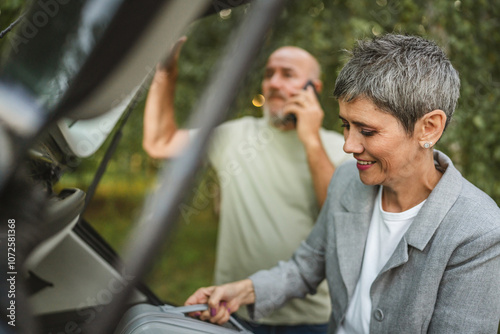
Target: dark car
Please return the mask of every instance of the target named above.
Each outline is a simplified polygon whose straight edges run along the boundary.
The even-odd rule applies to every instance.
[[[162,171],[157,193],[147,200],[132,239],[122,260],[108,244],[81,216],[95,185],[87,192],[74,188],[55,192],[54,187],[67,170],[77,168],[81,158],[91,156],[115,130],[126,122],[130,108],[146,90],[156,63],[169,53],[169,48],[181,35],[188,24],[200,17],[249,2],[232,0],[181,0],[147,1],[50,0],[32,2],[18,26],[11,33],[10,54],[0,73],[0,203],[2,259],[0,302],[2,310],[0,333],[222,333],[246,332],[236,321],[222,327],[185,316],[190,312],[206,309],[206,305],[184,308],[165,304],[141,282],[155,253],[171,231],[178,205],[198,165],[212,129],[225,118],[221,110],[226,110],[235,95],[236,83],[243,77],[258,49],[259,42],[281,7],[281,1],[257,1],[251,5],[250,17],[228,42],[228,51],[237,39],[247,41],[221,59],[222,66],[215,73],[196,111],[203,128],[187,154],[170,169]],[[106,159],[113,159],[112,144]]]

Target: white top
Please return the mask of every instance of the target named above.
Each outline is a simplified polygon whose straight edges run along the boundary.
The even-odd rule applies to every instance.
[[[319,211],[305,150],[295,131],[282,131],[270,126],[264,118],[245,117],[222,124],[217,128],[212,141],[208,156],[218,175],[221,190],[221,203],[215,269],[215,284],[221,284],[246,278],[259,270],[272,268],[280,261],[289,259],[302,240],[306,239],[313,227]],[[331,307],[325,280],[320,286],[316,295],[291,301],[268,317],[258,321],[267,324],[315,324],[328,322]],[[320,129],[320,135],[330,160],[337,166],[351,157],[343,152],[344,137],[337,132]],[[210,198],[213,191],[209,185],[200,187],[201,195]],[[241,317],[249,319],[244,307],[237,312]]]
[[[368,233],[361,274],[357,284],[351,301],[348,307],[344,322],[336,334],[368,334],[369,330],[372,308],[370,293],[370,287],[389,259],[423,205],[425,200],[416,206],[406,211],[399,213],[385,212],[382,208],[382,185],[377,196]]]

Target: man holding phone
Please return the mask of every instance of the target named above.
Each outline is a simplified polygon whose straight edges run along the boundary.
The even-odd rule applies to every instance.
[[[273,267],[278,261],[287,260],[311,230],[326,196],[328,185],[336,166],[351,157],[342,151],[344,137],[338,133],[320,128],[324,114],[315,92],[321,92],[320,67],[316,59],[305,50],[292,46],[285,46],[274,51],[268,59],[262,83],[262,91],[265,98],[263,118],[245,117],[224,123],[215,130],[208,156],[210,161],[220,177],[221,189],[221,204],[215,275],[215,284],[221,284],[241,279],[259,270]],[[184,38],[176,47],[172,63],[158,68],[146,101],[143,146],[150,156],[157,158],[170,158],[181,153],[195,131],[176,128],[173,104],[177,74],[177,60]],[[330,305],[326,282],[322,282],[316,294],[301,300],[294,300],[258,324],[249,324],[253,333],[326,333],[330,310]],[[238,317],[248,320],[245,308],[238,311]]]

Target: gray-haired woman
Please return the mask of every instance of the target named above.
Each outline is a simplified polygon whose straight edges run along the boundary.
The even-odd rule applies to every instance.
[[[496,333],[500,316],[500,210],[493,200],[462,177],[447,156],[433,148],[451,119],[459,96],[460,81],[458,74],[440,48],[433,43],[418,37],[388,34],[379,38],[359,42],[337,80],[334,95],[338,99],[345,140],[344,151],[353,154],[357,161],[339,167],[332,178],[327,199],[314,229],[288,262],[284,262],[269,270],[259,272],[244,280],[216,287],[201,288],[187,300],[185,304],[208,303],[210,309],[200,314],[200,318],[220,323],[227,321],[230,313],[247,304],[253,317],[262,317],[283,305],[287,300],[313,293],[320,282],[326,278],[331,292],[332,312],[329,333]]]

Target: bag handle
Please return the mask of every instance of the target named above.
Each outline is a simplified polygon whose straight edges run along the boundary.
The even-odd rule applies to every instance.
[[[178,313],[182,314],[194,312],[205,311],[210,307],[206,304],[196,304],[194,305],[190,305],[177,307],[167,306],[163,306],[161,307],[162,311],[166,312],[167,313]],[[241,325],[238,321],[231,316],[230,315],[229,322],[235,327],[236,327],[239,331],[248,333],[248,330]]]

